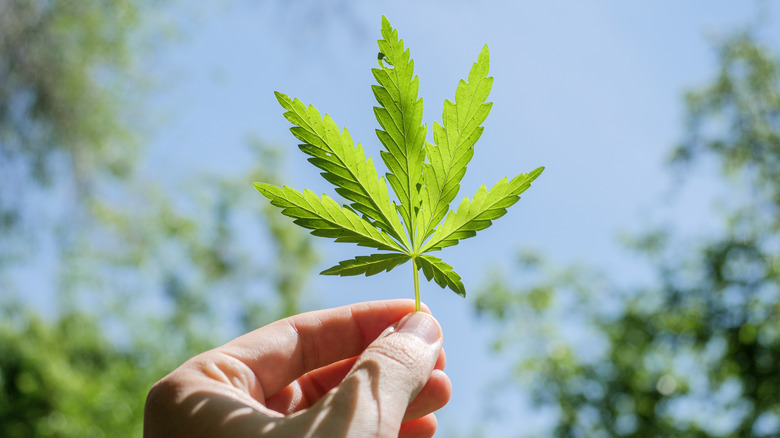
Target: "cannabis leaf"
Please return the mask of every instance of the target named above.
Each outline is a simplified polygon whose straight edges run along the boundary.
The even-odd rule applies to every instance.
[[[379,106],[373,110],[381,128],[375,131],[384,149],[379,153],[388,171],[384,178],[379,176],[371,158],[367,158],[361,144],[355,145],[348,131],[339,128],[327,113],[324,117],[313,107],[276,91],[276,97],[284,111],[284,117],[292,124],[291,133],[302,142],[298,147],[310,157],[308,161],[322,170],[321,174],[349,204],[341,205],[326,195],[318,196],[307,189],[302,193],[294,189],[255,182],[257,190],[301,226],[311,230],[311,234],[386,251],[343,261],[321,273],[327,275],[373,275],[412,261],[416,306],[420,308],[418,271],[422,270],[426,278],[465,297],[466,292],[460,276],[445,262],[426,253],[454,245],[488,227],[518,201],[520,196],[542,172],[543,166],[513,179],[503,178],[489,190],[483,184],[472,198],[465,197],[455,211],[449,208],[457,194],[492,104],[486,101],[494,80],[489,75],[489,49],[485,45],[465,80],[461,80],[456,88],[455,103],[445,99],[441,124],[433,122],[433,143],[426,142],[427,128],[422,122],[423,102],[418,96],[419,82],[410,52],[383,15],[377,67],[371,70],[377,83],[371,87]],[[388,182],[395,196],[395,202],[389,197]]]

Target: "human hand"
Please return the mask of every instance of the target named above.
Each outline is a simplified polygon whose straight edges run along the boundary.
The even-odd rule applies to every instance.
[[[148,437],[204,436],[213,437],[336,437],[341,438],[374,437],[431,437],[435,431],[437,423],[433,412],[446,404],[452,392],[450,380],[443,371],[445,360],[440,327],[427,309],[414,314],[414,303],[409,299],[370,302],[306,313],[280,320],[235,339],[222,346],[194,357],[155,384],[148,395],[145,411],[144,435]]]

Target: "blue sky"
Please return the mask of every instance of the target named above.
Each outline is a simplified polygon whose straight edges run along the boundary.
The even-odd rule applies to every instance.
[[[149,100],[149,111],[160,115],[142,171],[150,177],[174,186],[199,171],[233,176],[249,168],[251,158],[244,145],[251,135],[286,149],[286,185],[334,193],[299,151],[272,93],[277,90],[311,103],[350,130],[352,137],[377,159],[379,147],[374,131],[371,67],[375,66],[381,14],[385,14],[411,49],[425,104],[425,123],[440,119],[442,100],[453,98],[458,79],[465,77],[484,43],[490,46],[494,105],[460,193],[470,196],[480,185],[546,165],[544,173],[507,215],[476,237],[441,254],[462,276],[468,290],[475,291],[493,269],[503,268],[511,278],[511,261],[518,248],[536,248],[560,263],[583,262],[602,268],[621,282],[631,282],[647,273],[616,244],[616,234],[653,224],[672,223],[684,233],[703,232],[713,226],[709,202],[720,186],[705,170],[692,175],[684,186],[676,187],[662,163],[682,133],[682,91],[706,82],[714,72],[715,54],[710,40],[755,20],[760,3],[724,1],[589,1],[483,2],[474,1],[318,2],[270,2],[226,1],[194,11],[180,10],[185,29],[183,40],[159,52],[152,72],[163,85]],[[494,363],[486,345],[490,330],[472,317],[470,303],[432,284],[422,283],[423,298],[443,325],[454,396],[439,418],[443,430],[471,429],[483,412],[481,395],[489,382],[506,370],[504,364]],[[313,304],[326,307],[366,300],[412,296],[410,273],[404,268],[372,278],[313,278],[308,292]],[[334,245],[321,240],[322,270],[342,259],[365,253],[351,245]],[[524,436],[523,427],[543,427],[540,421],[521,416],[505,420],[487,436]],[[772,20],[779,7],[765,7],[769,18],[760,36],[778,41],[780,29]]]

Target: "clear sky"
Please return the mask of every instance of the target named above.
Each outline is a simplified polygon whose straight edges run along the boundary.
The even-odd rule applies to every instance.
[[[235,0],[192,11],[180,6],[185,39],[160,52],[152,73],[166,85],[150,96],[150,110],[163,116],[154,133],[144,173],[173,185],[201,170],[230,176],[248,169],[251,157],[245,148],[247,137],[255,136],[286,149],[286,185],[333,194],[332,189],[304,159],[273,95],[274,89],[309,102],[347,128],[379,165],[370,68],[375,67],[381,14],[386,14],[412,52],[425,104],[425,123],[440,120],[443,99],[452,99],[458,80],[465,77],[484,43],[490,47],[494,105],[459,195],[471,195],[480,185],[546,165],[545,172],[508,214],[478,236],[441,254],[461,274],[467,289],[474,292],[496,266],[510,272],[512,258],[519,248],[536,248],[561,263],[582,261],[608,271],[620,281],[630,282],[644,271],[622,252],[615,238],[619,231],[637,230],[646,225],[669,222],[685,232],[711,228],[707,201],[719,187],[705,172],[692,176],[683,188],[676,187],[663,166],[665,156],[682,135],[682,91],[711,79],[716,59],[710,40],[764,16],[762,37],[779,39],[778,8],[767,3],[701,0],[695,1],[429,1],[359,2],[336,1],[256,2]],[[484,413],[480,404],[486,386],[507,370],[503,364],[492,363],[487,343],[489,329],[471,315],[471,303],[431,283],[422,283],[423,297],[443,326],[448,359],[447,370],[454,383],[454,398],[439,418],[443,430],[469,430]],[[375,278],[312,278],[309,296],[317,305],[330,307],[365,300],[413,296],[407,266]],[[335,245],[321,240],[322,269],[365,251],[350,245]],[[539,421],[519,415],[505,420],[487,436],[522,436],[525,425],[541,428]]]

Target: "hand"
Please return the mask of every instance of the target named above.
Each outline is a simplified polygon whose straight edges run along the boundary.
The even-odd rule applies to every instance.
[[[145,411],[144,435],[148,437],[204,436],[213,437],[336,437],[340,438],[387,437],[431,437],[435,431],[437,423],[433,412],[446,404],[451,394],[451,383],[443,370],[445,362],[441,328],[427,309],[415,314],[412,300],[391,300],[365,303],[306,313],[280,320],[235,339],[222,346],[194,357],[155,384],[148,395]]]

